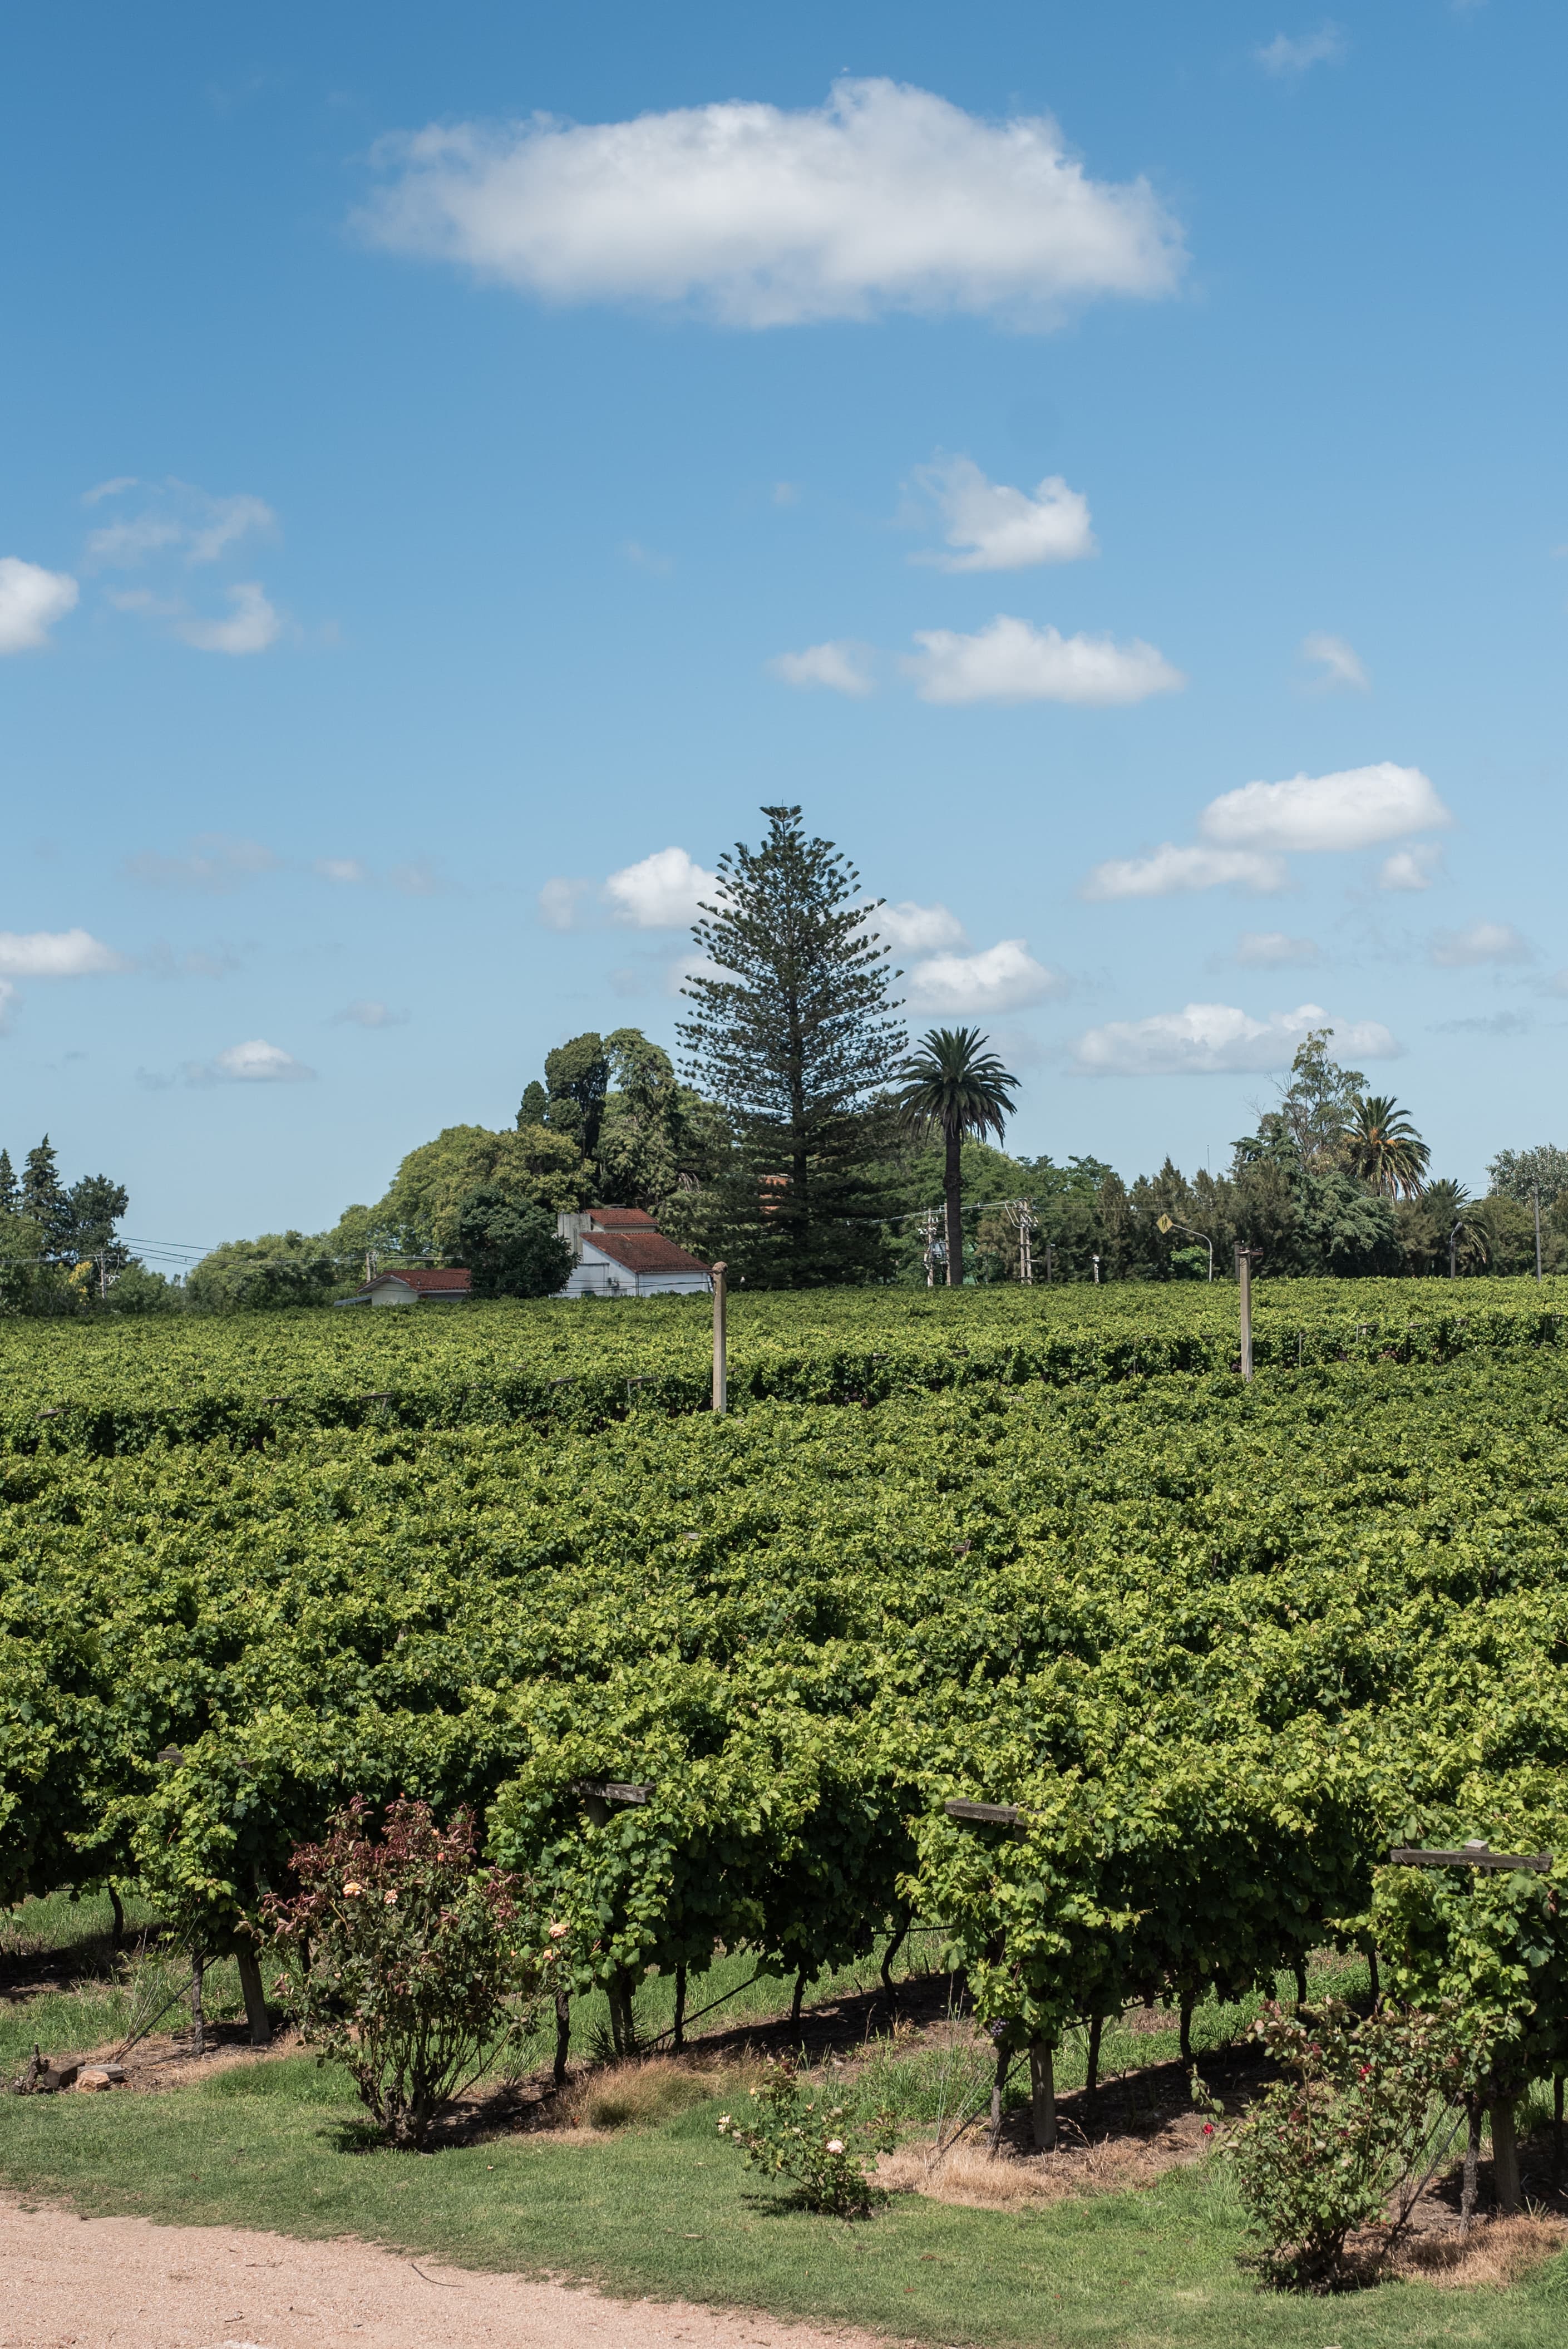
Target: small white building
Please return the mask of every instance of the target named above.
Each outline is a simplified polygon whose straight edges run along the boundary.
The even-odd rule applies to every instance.
[[[335,1302],[345,1306],[407,1306],[428,1301],[459,1301],[471,1297],[471,1270],[461,1268],[400,1268],[377,1273],[357,1293]]]
[[[644,1298],[655,1295],[710,1293],[713,1283],[708,1268],[659,1231],[653,1218],[643,1210],[632,1208],[593,1208],[557,1215],[558,1233],[573,1248],[576,1261],[560,1297]]]

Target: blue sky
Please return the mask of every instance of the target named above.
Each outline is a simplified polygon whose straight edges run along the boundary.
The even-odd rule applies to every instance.
[[[1310,1018],[1415,1113],[1443,1170],[1477,1183],[1495,1149],[1563,1136],[1563,652],[1568,623],[1560,104],[1568,26],[1548,0],[1384,0],[1325,15],[1249,5],[717,8],[343,5],[73,7],[13,25],[3,96],[10,242],[0,522],[0,702],[10,823],[0,934],[5,1140],[16,1156],[47,1126],[68,1174],[106,1168],[131,1186],[133,1235],[200,1246],[258,1228],[319,1227],[384,1188],[402,1152],[453,1121],[504,1124],[552,1042],[628,1021],[672,1042],[688,902],[762,802],[797,800],[894,906],[912,1023],[978,1021],[1022,1077],[1018,1148],[1219,1167]]]

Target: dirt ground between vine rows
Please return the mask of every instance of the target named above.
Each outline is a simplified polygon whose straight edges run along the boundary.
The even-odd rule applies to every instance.
[[[588,2290],[414,2260],[355,2241],[311,2242],[220,2227],[160,2226],[139,2218],[84,2219],[57,2207],[26,2209],[15,2196],[0,2196],[0,2349],[872,2349],[872,2335],[792,2324],[743,2311],[718,2311],[680,2302],[616,2302]]]

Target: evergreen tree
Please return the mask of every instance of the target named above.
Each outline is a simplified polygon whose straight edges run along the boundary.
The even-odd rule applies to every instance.
[[[0,1214],[15,1214],[21,1211],[21,1193],[7,1150],[0,1148]]]
[[[694,926],[694,945],[712,970],[689,978],[682,991],[694,1009],[679,1029],[692,1080],[718,1099],[740,1137],[728,1212],[755,1259],[755,1277],[791,1285],[861,1277],[882,1268],[887,1245],[874,1225],[850,1220],[874,1214],[880,1202],[873,1176],[888,1143],[889,1114],[873,1102],[892,1073],[906,1040],[889,990],[897,975],[870,924],[882,902],[863,899],[859,874],[828,840],[806,837],[798,806],[764,807],[769,833],[756,849],[741,843],[719,859],[717,900]]]
[[[36,1223],[44,1236],[46,1253],[54,1255],[59,1252],[67,1242],[70,1221],[70,1204],[59,1179],[56,1154],[46,1133],[39,1143],[27,1154],[21,1185],[21,1212]]]
[[[548,1096],[544,1122],[554,1131],[572,1135],[589,1160],[596,1157],[601,1121],[609,1087],[610,1069],[603,1040],[596,1032],[587,1031],[546,1055],[545,1081]]]

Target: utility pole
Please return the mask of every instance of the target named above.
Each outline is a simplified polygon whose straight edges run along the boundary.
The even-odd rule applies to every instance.
[[[1034,1280],[1031,1237],[1036,1226],[1031,1202],[1026,1198],[1006,1203],[1005,1211],[1018,1235],[1018,1277],[1021,1283],[1032,1286]]]
[[[1532,1183],[1532,1198],[1534,1228],[1535,1278],[1539,1283],[1542,1278],[1542,1260],[1539,1189],[1539,1183]]]
[[[1457,1237],[1460,1226],[1457,1220],[1450,1230],[1448,1242],[1449,1263],[1449,1276],[1451,1280],[1457,1278]]]
[[[1045,1243],[1046,1280],[1048,1285],[1054,1278],[1053,1260],[1054,1253],[1053,1245],[1047,1235]]]
[[[726,1288],[727,1264],[721,1261],[712,1266],[713,1322],[713,1356],[712,1410],[717,1413],[726,1413],[727,1409]]]

